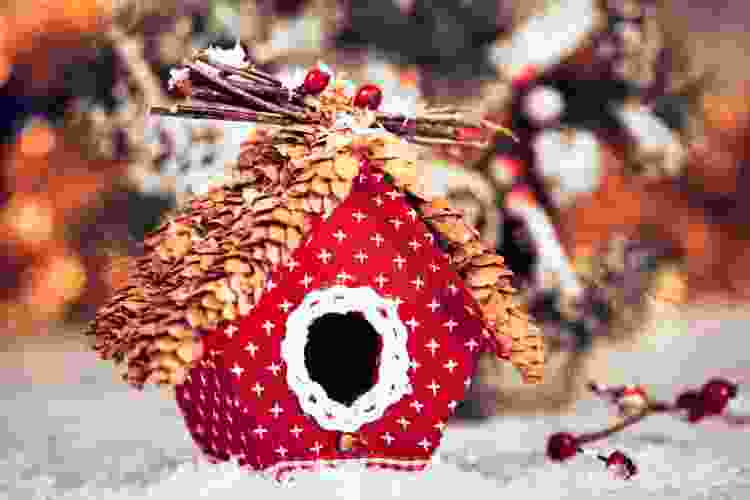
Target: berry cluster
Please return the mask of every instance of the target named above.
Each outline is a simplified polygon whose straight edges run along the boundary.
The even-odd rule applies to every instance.
[[[377,110],[381,104],[383,99],[383,95],[381,90],[378,86],[371,84],[367,84],[360,87],[357,91],[352,101],[353,106],[359,108],[367,108],[373,111]],[[330,82],[331,76],[330,74],[318,68],[313,68],[307,73],[302,86],[302,90],[307,94],[316,95],[322,93],[327,87]]]
[[[584,453],[582,445],[604,439],[640,421],[651,414],[662,413],[672,413],[681,416],[686,414],[688,422],[695,423],[706,417],[722,415],[727,423],[738,425],[747,423],[750,419],[743,416],[729,415],[725,411],[730,400],[737,396],[737,385],[725,379],[715,378],[705,383],[699,390],[688,390],[677,396],[675,403],[653,401],[642,386],[604,387],[594,383],[589,384],[589,389],[596,395],[618,406],[619,412],[624,418],[609,428],[596,432],[577,435],[566,432],[555,433],[548,438],[546,454],[550,460],[561,462],[570,459],[579,453]],[[621,451],[617,450],[607,456],[597,455],[597,458],[605,462],[608,469],[613,470],[619,478],[628,479],[637,474],[638,469],[634,462]]]

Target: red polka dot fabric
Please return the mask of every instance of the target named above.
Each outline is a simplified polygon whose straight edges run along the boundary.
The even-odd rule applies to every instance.
[[[206,338],[206,356],[199,366],[192,370],[188,381],[178,388],[177,399],[196,444],[208,455],[219,461],[234,457],[252,469],[279,474],[297,469],[357,459],[367,466],[416,471],[425,467],[439,444],[445,425],[470,383],[480,351],[498,351],[495,338],[485,326],[479,308],[452,267],[447,255],[439,249],[433,235],[400,192],[383,180],[383,174],[360,174],[352,194],[324,221],[284,266],[280,266],[269,282],[261,300],[248,316],[227,324]],[[282,353],[288,319],[310,293],[335,287],[370,288],[378,295],[395,303],[399,319],[408,333],[406,344],[409,361],[406,370],[411,391],[386,408],[382,416],[355,430],[359,445],[348,451],[340,450],[341,431],[324,429],[312,415],[306,414],[287,379],[288,367]],[[341,356],[348,355],[342,340]]]

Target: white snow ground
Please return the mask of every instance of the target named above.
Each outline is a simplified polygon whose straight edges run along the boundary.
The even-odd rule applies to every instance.
[[[563,465],[547,462],[542,455],[547,435],[566,428],[577,432],[598,429],[608,421],[609,410],[597,400],[582,401],[571,416],[497,418],[480,425],[449,427],[440,448],[440,459],[431,470],[420,474],[370,471],[313,474],[305,473],[287,487],[242,472],[232,465],[193,465],[191,443],[174,405],[154,390],[139,394],[114,381],[109,364],[93,360],[93,355],[44,353],[48,348],[36,347],[22,355],[1,355],[0,416],[5,425],[0,426],[0,500],[53,499],[153,499],[342,498],[348,499],[417,498],[531,498],[620,499],[676,498],[683,499],[750,499],[750,433],[746,430],[729,430],[716,422],[694,427],[667,417],[654,417],[600,445],[603,452],[619,447],[637,462],[641,474],[629,482],[612,479],[599,461],[585,456]],[[602,382],[649,382],[657,397],[669,397],[682,386],[698,384],[717,373],[747,381],[750,369],[745,328],[750,312],[694,312],[658,320],[656,327],[688,328],[693,334],[677,337],[659,336],[660,343],[644,342],[642,352],[610,354],[605,361],[613,378]],[[31,382],[22,373],[35,360],[58,360],[61,374],[64,367],[68,381],[57,383]],[[732,408],[750,413],[750,399],[746,396],[734,402]]]

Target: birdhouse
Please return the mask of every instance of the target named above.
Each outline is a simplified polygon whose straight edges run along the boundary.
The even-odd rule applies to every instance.
[[[509,269],[455,209],[420,192],[414,174],[413,142],[428,144],[452,139],[456,128],[471,126],[486,130],[492,125],[467,119],[456,110],[442,109],[411,117],[377,112],[383,97],[377,87],[367,84],[351,97],[333,76],[315,67],[298,86],[288,86],[250,66],[218,60],[215,53],[201,53],[176,75],[175,89],[214,101],[156,110],[161,113],[253,121],[261,125],[243,145],[234,180],[192,200],[177,216],[146,238],[146,255],[138,261],[131,281],[98,315],[90,331],[101,356],[129,363],[124,379],[138,388],[149,382],[176,386],[175,396],[196,445],[213,460],[236,459],[239,464],[277,477],[294,470],[355,461],[367,466],[414,471],[427,467],[449,419],[468,387],[480,353],[489,351],[514,364],[530,384],[542,380],[543,348],[540,334],[514,302]]]

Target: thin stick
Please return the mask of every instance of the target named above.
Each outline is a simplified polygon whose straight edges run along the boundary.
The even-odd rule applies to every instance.
[[[188,67],[216,85],[237,96],[240,97],[251,105],[260,107],[266,110],[294,117],[301,121],[306,121],[307,117],[304,113],[299,113],[285,108],[264,100],[249,93],[233,85],[227,81],[213,75],[208,71],[200,67],[200,64],[190,63]]]
[[[579,435],[576,439],[577,443],[581,445],[597,441],[604,439],[633,425],[655,412],[649,408],[647,408],[635,415],[628,417],[617,423],[601,431]]]
[[[461,141],[453,139],[416,136],[409,139],[410,141],[418,144],[431,145],[457,145],[469,147],[473,147],[482,149],[488,147],[490,143],[486,142],[466,141]]]
[[[206,54],[202,54],[197,57],[196,60],[206,63],[222,71],[249,79],[254,80],[277,87],[281,87],[282,83],[275,77],[269,74],[256,69],[254,66],[246,69],[237,68],[217,61]]]
[[[191,105],[179,104],[172,107],[153,106],[150,111],[156,115],[184,118],[210,119],[226,121],[245,122],[283,126],[292,125],[302,125],[293,120],[283,116],[270,113],[259,112],[233,107],[228,105],[210,104]],[[315,130],[311,126],[310,131]]]

